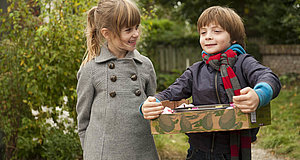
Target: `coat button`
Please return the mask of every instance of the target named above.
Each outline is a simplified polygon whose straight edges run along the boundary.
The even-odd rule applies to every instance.
[[[141,94],[141,91],[139,89],[135,91],[135,95],[138,96],[142,95]]]
[[[136,81],[137,80],[137,76],[138,75],[134,74],[131,76],[131,80]]]
[[[108,64],[108,66],[110,69],[114,69],[115,68],[115,64],[111,62],[111,63]]]
[[[111,92],[110,95],[111,97],[115,97],[116,96],[116,92],[112,91],[114,92]]]
[[[112,75],[110,79],[111,79],[112,82],[115,82],[117,79],[118,78],[114,75]]]

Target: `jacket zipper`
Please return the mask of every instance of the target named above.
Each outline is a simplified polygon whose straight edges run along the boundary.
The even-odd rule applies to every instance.
[[[219,104],[221,104],[218,92],[217,81],[218,72],[216,72],[215,77],[215,85],[216,93],[218,100]],[[212,142],[211,150],[211,154],[213,154],[214,150],[214,145],[215,137],[215,133],[213,133]]]
[[[215,77],[215,85],[216,93],[218,100],[219,104],[221,104],[218,92],[217,83],[217,77],[218,73],[217,75],[218,72],[216,72]]]
[[[212,141],[211,152],[211,156],[213,154],[214,150],[214,145],[215,137],[215,133],[213,133]]]

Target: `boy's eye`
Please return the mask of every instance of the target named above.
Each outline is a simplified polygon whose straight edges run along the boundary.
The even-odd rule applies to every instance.
[[[225,31],[221,28],[216,28],[215,27],[214,32],[220,32]]]
[[[136,29],[140,28],[139,27],[139,23],[137,26],[136,24]]]
[[[201,34],[205,34],[207,32],[203,31],[201,32],[199,33]]]

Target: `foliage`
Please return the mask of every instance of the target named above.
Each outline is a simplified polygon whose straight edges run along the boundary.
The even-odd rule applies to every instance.
[[[157,76],[157,91],[162,91],[167,88],[173,83],[174,83],[177,78],[179,78],[182,73],[181,71],[175,71],[171,73],[158,73]]]
[[[156,8],[155,12],[157,12],[158,18],[167,18],[173,21],[187,21],[191,24],[196,24],[199,16],[205,9],[211,6],[218,5],[223,6],[227,6],[234,9],[243,19],[245,23],[246,33],[248,37],[262,37],[266,39],[270,44],[296,44],[300,43],[300,20],[299,22],[300,14],[300,0],[268,0],[264,1],[256,0],[249,1],[231,0],[214,1],[210,0],[192,0],[194,1],[184,0],[180,1],[176,0],[157,0],[154,7],[151,8]],[[148,3],[147,5],[152,5]],[[276,33],[276,36],[273,34]]]
[[[246,51],[247,53],[253,55],[256,60],[261,61],[262,59],[262,55],[260,54],[259,47],[260,44],[259,43],[261,42],[257,41],[255,42],[251,41],[247,41],[246,44]]]
[[[4,132],[0,130],[0,160],[4,159],[5,151],[5,146],[6,148],[4,141],[4,136],[5,138]]]
[[[266,0],[261,5],[262,9],[252,8],[256,13],[253,20],[255,20],[259,23],[256,25],[253,24],[253,29],[257,30],[260,34],[264,36],[269,43],[270,44],[299,44],[300,42],[300,0],[288,0],[284,1],[280,0]],[[276,36],[273,34],[276,33]]]
[[[288,74],[280,76],[280,78],[279,76],[280,80],[284,87],[288,87],[295,86],[299,85],[300,79],[300,74],[294,73],[288,73]]]
[[[144,30],[147,30],[146,35],[143,39],[142,43],[140,43],[139,50],[143,54],[148,56],[152,61],[154,65],[158,75],[161,73],[159,64],[160,58],[159,52],[159,48],[172,47],[178,49],[182,48],[187,47],[195,48],[199,46],[198,40],[199,36],[196,30],[195,26],[193,26],[188,23],[183,22],[183,23],[172,21],[168,19],[158,19],[156,18],[152,19],[150,18],[143,21]],[[159,90],[162,86],[158,82]]]
[[[160,45],[164,45],[179,46],[191,44],[198,44],[198,40],[199,36],[194,26],[193,30],[192,30],[190,25],[185,23],[181,23],[169,20],[170,19],[150,19],[152,20],[145,21],[144,24],[145,26],[150,27],[149,34],[152,35],[146,38],[148,39],[145,39],[145,43],[152,46]]]
[[[200,1],[167,1],[163,0],[153,1],[140,1],[140,6],[144,7],[145,15],[151,15],[142,22],[146,29],[146,35],[142,42],[140,49],[140,51],[150,57],[150,58],[154,63],[158,75],[161,74],[159,68],[159,59],[160,55],[158,54],[159,46],[170,46],[178,49],[183,46],[188,46],[194,48],[200,44],[198,44],[199,36],[196,29],[196,23],[199,16],[204,9],[214,5],[228,6],[236,10],[239,15],[244,19],[245,26],[248,38],[246,51],[258,60],[262,59],[259,49],[260,45],[265,44],[266,41],[271,44],[296,44],[300,42],[299,31],[300,21],[296,21],[299,19],[299,0],[279,1],[281,0],[271,1],[260,1],[256,0],[244,2],[245,1],[231,1],[233,0],[215,1],[208,0]],[[281,33],[275,36],[274,33]],[[255,37],[256,41],[251,40]]]
[[[80,155],[78,148],[79,143],[74,133],[64,134],[61,130],[53,129],[47,132],[43,127],[42,122],[51,117],[56,121],[53,114],[47,114],[47,116],[34,120],[30,110],[42,111],[42,106],[48,108],[60,106],[66,106],[66,110],[70,112],[70,117],[75,118],[76,88],[76,73],[80,65],[85,49],[84,30],[86,9],[92,6],[91,2],[87,2],[82,0],[55,1],[45,0],[41,1],[29,0],[10,0],[6,13],[2,13],[0,20],[1,24],[0,29],[1,35],[0,56],[0,92],[0,130],[5,131],[6,155],[6,159],[13,157],[16,159],[20,159],[28,157],[30,153],[34,152],[33,156],[49,159],[54,152],[48,148],[61,149],[64,153],[60,154],[66,156],[73,153]],[[33,139],[32,136],[37,136],[43,143],[38,145]],[[76,145],[77,148],[69,147],[73,152],[63,149],[64,146]],[[31,134],[27,128],[34,129]],[[65,105],[64,97],[69,100]]]
[[[61,107],[57,107],[54,109],[51,107],[42,106],[41,112],[36,110],[32,110],[33,119],[26,117],[22,119],[22,127],[18,131],[23,134],[18,136],[17,144],[18,150],[14,158],[18,159],[22,158],[23,159],[80,159],[81,154],[80,144],[77,133],[76,126],[74,122],[73,118],[71,118],[67,109],[65,105]]]

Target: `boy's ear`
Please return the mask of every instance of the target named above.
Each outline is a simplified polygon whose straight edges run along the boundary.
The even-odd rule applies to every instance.
[[[110,31],[106,28],[102,28],[100,31],[103,37],[108,40],[110,37]]]
[[[234,44],[236,43],[236,42],[235,40],[230,43]]]

